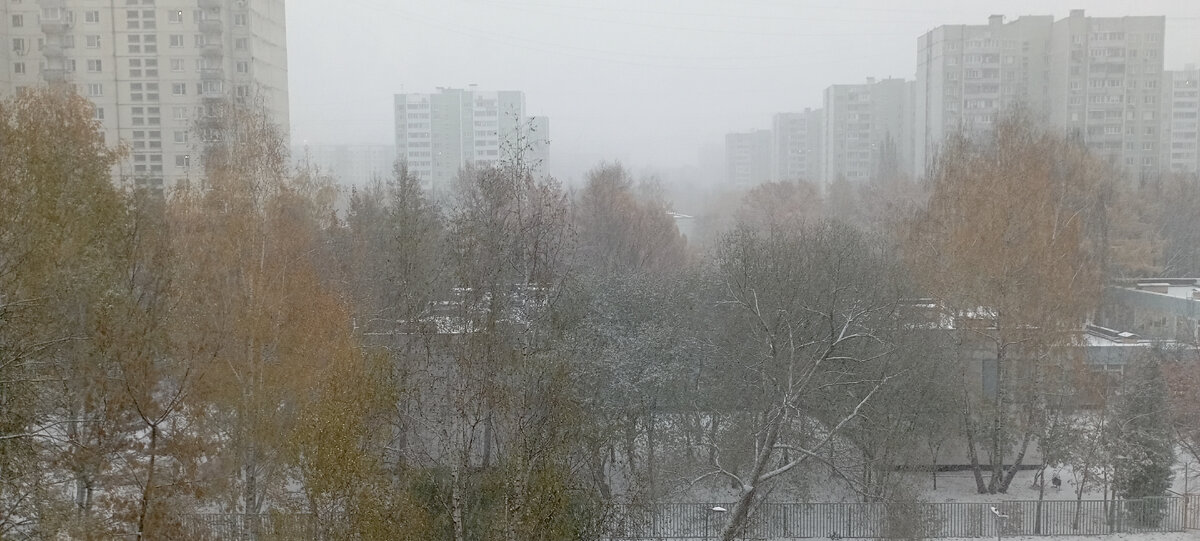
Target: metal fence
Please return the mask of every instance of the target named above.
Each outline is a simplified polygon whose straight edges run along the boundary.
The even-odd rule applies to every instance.
[[[1008,501],[997,503],[764,503],[753,511],[750,522],[738,538],[746,540],[778,540],[839,537],[849,539],[880,538],[920,538],[1024,536],[1098,536],[1117,533],[1175,532],[1200,528],[1200,495],[1132,500],[1102,500]],[[717,539],[726,517],[713,507],[733,508],[731,504],[670,503],[651,505],[618,505],[614,510],[607,539],[611,541],[694,540]],[[201,541],[243,541],[316,540],[321,538],[312,516],[291,514],[246,515],[242,514],[184,515],[182,523],[186,538]]]
[[[1009,501],[998,503],[766,503],[756,510],[750,523],[738,537],[748,540],[771,540],[813,538],[904,538],[987,537],[1025,535],[1065,535],[1096,536],[1115,533],[1180,532],[1196,523],[1194,499],[1166,497],[1139,500],[1031,501]],[[652,506],[622,506],[617,509],[610,536],[614,540],[715,539],[724,523],[721,513],[710,510],[717,505],[697,504],[661,504]]]

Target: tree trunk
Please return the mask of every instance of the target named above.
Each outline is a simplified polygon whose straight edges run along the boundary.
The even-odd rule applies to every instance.
[[[138,519],[138,529],[137,538],[139,541],[147,537],[146,530],[146,521],[154,484],[158,433],[157,425],[151,425],[148,471],[139,508]]]
[[[657,497],[655,482],[655,427],[655,419],[654,410],[656,406],[656,398],[651,401],[647,416],[648,420],[647,431],[647,477],[650,497],[653,502]]]
[[[1014,458],[1013,464],[1010,465],[1007,471],[1007,474],[999,487],[998,492],[1002,493],[1006,493],[1019,468],[1023,461],[1023,459],[1033,435],[1031,430],[1027,428],[1022,437],[1022,443],[1018,453]]]
[[[991,463],[991,476],[987,489],[988,493],[993,494],[1000,492],[1000,487],[1002,483],[1005,451],[1004,434],[1004,397],[1002,377],[1003,349],[997,351],[995,373],[995,391],[994,408],[992,412],[992,425],[990,433],[991,453],[990,459]]]
[[[1045,483],[1044,478],[1045,467],[1044,464],[1039,473],[1042,479],[1042,481],[1039,486],[1039,495],[1036,509],[1036,513],[1034,529],[1034,534],[1041,534],[1042,516],[1042,508],[1044,497],[1044,487]]]
[[[760,480],[765,472],[773,454],[774,447],[778,441],[779,431],[784,418],[784,411],[777,411],[768,421],[766,434],[763,439],[763,445],[756,455],[753,467],[748,478],[749,486],[742,486],[741,494],[729,513],[728,519],[722,531],[721,541],[734,541],[739,531],[743,529],[749,517],[749,513],[758,492]]]
[[[1089,475],[1090,467],[1085,466],[1079,486],[1077,488],[1076,508],[1072,524],[1072,529],[1077,530],[1079,527],[1079,523],[1082,507],[1082,498]]]
[[[451,490],[452,521],[455,541],[466,541],[463,518],[463,503],[462,472],[457,458],[451,466],[452,485]]]
[[[968,456],[976,485],[977,491],[980,494],[988,493],[988,489],[983,480],[981,464],[978,459],[978,452],[977,452],[973,425],[968,417],[965,431],[967,439],[967,446]]]

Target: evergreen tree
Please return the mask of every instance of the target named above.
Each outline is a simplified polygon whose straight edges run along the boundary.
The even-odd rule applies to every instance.
[[[1172,432],[1169,417],[1167,388],[1158,359],[1147,358],[1133,366],[1132,372],[1127,375],[1117,404],[1115,437],[1112,443],[1114,460],[1114,491],[1127,500],[1165,496],[1173,477],[1172,467],[1174,460]],[[1139,523],[1154,525],[1161,519],[1162,505],[1137,505],[1129,508]]]

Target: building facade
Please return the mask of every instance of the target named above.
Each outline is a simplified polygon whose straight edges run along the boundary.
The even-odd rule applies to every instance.
[[[937,27],[918,38],[917,76],[914,101],[914,167],[922,174],[928,169],[946,137],[961,130],[974,135],[990,131],[998,114],[1020,103],[1044,118],[1049,108],[1049,87],[1048,58],[1053,16],[1026,16],[1006,23],[1002,15],[993,15],[986,25],[945,25]]]
[[[778,181],[793,181],[804,180],[817,183],[821,177],[823,109],[807,109],[800,113],[778,113],[773,116],[772,125],[772,157],[770,179]]]
[[[1165,17],[1087,17],[1083,10],[1072,10],[1068,17],[1056,21],[1050,16],[1028,16],[1006,23],[1002,15],[991,16],[987,25],[944,25],[919,37],[914,161],[921,170],[929,168],[946,136],[961,131],[970,136],[989,132],[998,115],[1018,105],[1028,108],[1035,118],[1047,119],[1050,125],[1082,139],[1094,154],[1119,166],[1131,181],[1155,178],[1164,170],[1162,88]]]
[[[395,95],[395,129],[397,158],[406,162],[410,170],[419,177],[429,190],[442,190],[457,176],[461,167],[470,164],[481,166],[493,165],[520,149],[530,165],[541,171],[549,156],[549,119],[545,117],[527,117],[524,93],[519,91],[479,91],[473,86],[468,89],[439,88],[436,93],[412,93]]]
[[[742,187],[749,187],[771,181],[772,159],[772,146],[773,136],[771,130],[756,130],[751,132],[735,133],[728,133],[725,138],[726,176],[727,182],[732,185]]]
[[[869,77],[866,84],[832,85],[824,91],[823,156],[822,182],[827,186],[835,181],[865,182],[878,177],[881,169],[887,169],[889,175],[897,173],[912,175],[912,105],[914,83],[900,79],[886,79],[877,81]]]
[[[1136,182],[1157,178],[1162,171],[1162,93],[1165,17],[1086,17],[1083,10],[1072,10],[1069,16],[1054,23],[1050,51],[1050,122],[1081,138],[1093,153],[1122,167],[1128,180]]]
[[[1163,144],[1162,161],[1163,167],[1172,173],[1196,175],[1200,170],[1200,89],[1200,70],[1194,65],[1189,65],[1183,71],[1164,71],[1163,86],[1163,112],[1162,119]]]
[[[65,0],[9,1],[0,3],[0,28],[5,29],[0,52],[0,94],[11,95],[24,89],[50,84],[68,84],[93,102],[108,145],[126,143],[130,149],[129,157],[117,166],[113,176],[120,182],[160,190],[202,174],[198,122],[212,113],[215,100],[259,98],[274,122],[288,135],[289,114],[284,0]]]

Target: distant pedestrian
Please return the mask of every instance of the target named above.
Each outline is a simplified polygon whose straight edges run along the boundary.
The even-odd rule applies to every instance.
[[[1061,479],[1056,472],[1053,477],[1051,482],[1053,487],[1058,491],[1061,487]]]

